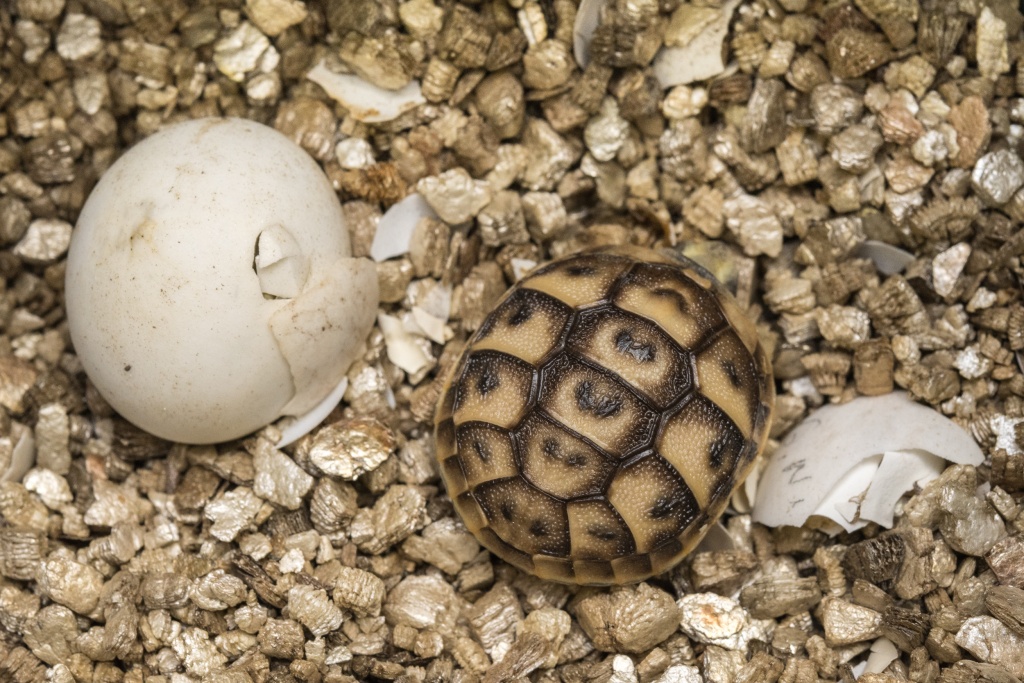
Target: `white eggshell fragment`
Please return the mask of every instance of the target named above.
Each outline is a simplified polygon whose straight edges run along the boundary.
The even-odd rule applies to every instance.
[[[307,74],[307,78],[320,86],[333,99],[346,107],[353,118],[368,123],[377,123],[390,121],[426,102],[422,94],[419,82],[414,80],[399,90],[391,91],[370,83],[355,75],[332,72],[321,60]]]
[[[829,405],[816,410],[788,434],[769,461],[759,482],[752,517],[754,521],[771,526],[802,526],[810,517],[824,517],[850,530],[865,526],[866,520],[892,524],[893,508],[902,494],[918,483],[937,476],[943,468],[941,461],[978,465],[984,461],[984,454],[967,431],[934,409],[914,402],[902,391],[881,396],[860,397],[842,405]]]
[[[865,673],[872,674],[881,674],[894,661],[899,658],[899,651],[893,643],[886,638],[879,638],[872,643],[870,649],[870,653],[866,661],[854,667],[854,672],[857,677]]]
[[[98,390],[122,416],[159,437],[187,443],[213,443],[243,436],[285,415],[298,416],[313,408],[336,388],[360,350],[375,318],[378,299],[376,271],[370,260],[352,258],[339,200],[319,166],[299,147],[272,128],[248,120],[212,118],[187,122],[164,129],[134,146],[106,172],[86,202],[72,236],[67,265],[66,302],[71,338],[87,374]]]
[[[11,422],[10,434],[0,437],[0,482],[9,481],[20,481],[33,466],[36,459],[36,445],[32,430],[17,422]]]
[[[870,259],[881,274],[888,276],[901,272],[915,260],[914,255],[908,251],[881,241],[871,240],[866,240],[855,248],[854,255],[858,257]]]
[[[574,24],[573,39],[574,57],[579,65],[584,68],[589,64],[590,56],[589,52],[594,33],[600,24],[600,12],[607,4],[607,0],[582,0],[578,7]]]
[[[429,364],[430,360],[421,347],[416,344],[414,336],[407,331],[399,318],[381,313],[378,317],[378,324],[384,336],[387,353],[390,360],[397,366],[411,375],[417,373]]]
[[[666,31],[665,46],[657,55],[653,64],[653,74],[664,88],[710,79],[726,70],[726,63],[723,59],[723,48],[732,15],[740,0],[725,0],[718,9],[682,5],[677,9]],[[705,17],[695,16],[699,13],[715,17],[709,21]]]
[[[380,262],[408,253],[414,231],[422,218],[437,218],[437,215],[424,198],[419,193],[412,193],[389,208],[379,220],[369,254],[375,261]]]

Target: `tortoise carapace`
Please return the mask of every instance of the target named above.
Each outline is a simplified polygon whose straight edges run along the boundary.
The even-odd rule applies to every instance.
[[[753,324],[731,295],[701,267],[682,257],[635,247],[616,247],[576,254],[541,267],[512,287],[468,342],[444,385],[436,416],[436,448],[442,476],[455,508],[480,542],[500,558],[539,577],[560,582],[599,585],[637,582],[671,568],[695,546],[723,510],[766,442],[774,396],[771,367]]]

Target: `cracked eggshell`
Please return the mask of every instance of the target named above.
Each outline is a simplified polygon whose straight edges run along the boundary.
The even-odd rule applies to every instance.
[[[331,393],[361,349],[375,317],[378,300],[376,271],[370,260],[353,258],[338,199],[319,166],[297,145],[270,127],[242,119],[211,118],[187,122],[164,129],[134,146],[106,172],[86,202],[72,237],[66,273],[66,306],[72,342],[90,379],[111,405],[127,419],[157,436],[186,443],[211,443],[241,437],[283,416],[303,415]]]
[[[932,408],[916,403],[903,391],[879,396],[859,397],[843,404],[833,404],[818,409],[790,432],[772,455],[757,486],[757,498],[752,509],[752,520],[770,526],[803,526],[810,518],[829,520],[849,531],[864,527],[870,520],[885,526],[892,526],[894,507],[903,494],[917,484],[938,476],[944,468],[943,460],[961,464],[981,465],[985,456],[968,431]]]
[[[723,50],[732,16],[741,0],[725,0],[718,9],[719,16],[707,23],[694,16],[692,7],[685,5],[677,8],[676,13],[684,12],[689,13],[689,21],[682,17],[673,16],[666,35],[666,46],[660,50],[653,64],[653,73],[663,88],[710,79],[726,70]]]
[[[413,80],[396,92],[384,89],[353,74],[335,73],[321,60],[308,72],[306,77],[321,87],[333,99],[343,105],[356,120],[368,123],[378,123],[390,121],[426,102],[419,81]]]

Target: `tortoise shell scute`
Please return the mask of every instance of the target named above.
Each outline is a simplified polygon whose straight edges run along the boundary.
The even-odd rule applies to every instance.
[[[541,267],[511,288],[469,341],[448,377],[437,412],[436,442],[441,474],[457,511],[484,546],[517,567],[554,581],[599,585],[640,581],[669,568],[694,547],[744,478],[767,438],[774,392],[770,365],[754,326],[731,297],[704,269],[681,257],[631,246],[580,253]]]

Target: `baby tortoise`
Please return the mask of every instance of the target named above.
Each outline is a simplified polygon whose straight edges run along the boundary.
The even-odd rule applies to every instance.
[[[511,564],[547,580],[593,585],[634,583],[671,568],[696,545],[723,510],[766,442],[774,396],[771,367],[754,326],[731,295],[700,266],[682,257],[635,247],[617,247],[576,254],[538,269],[511,288],[468,343],[445,384],[436,417],[436,448],[448,493],[467,526],[487,549]]]

